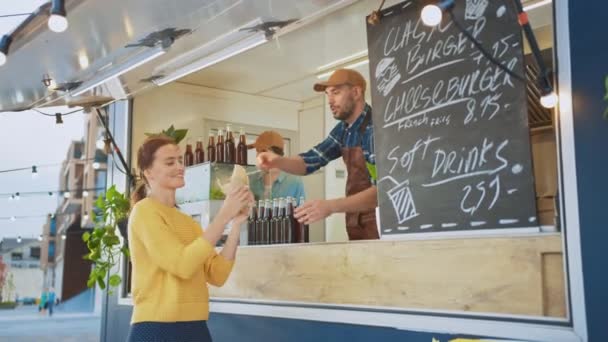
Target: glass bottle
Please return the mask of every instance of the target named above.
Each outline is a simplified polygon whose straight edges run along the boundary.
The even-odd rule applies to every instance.
[[[309,225],[307,224],[301,224],[300,230],[302,235],[302,242],[308,243],[309,241]],[[301,206],[304,204],[305,200],[303,196],[300,198],[299,206]]]
[[[196,143],[196,148],[194,154],[194,164],[200,164],[204,162],[205,160],[205,155],[203,147],[203,143],[202,138],[199,138]]]
[[[224,163],[225,161],[225,148],[223,132],[220,128],[218,131],[217,137],[216,152],[216,162],[220,163]]]
[[[224,158],[226,163],[233,164],[236,162],[236,146],[230,123],[226,127],[226,135],[224,145],[225,143],[225,158]]]
[[[265,212],[265,204],[264,200],[259,200],[258,205],[258,213],[256,221],[255,230],[255,234],[254,245],[257,245],[262,244],[263,238],[263,228],[264,224],[263,224]]]
[[[282,225],[283,237],[284,243],[291,243],[295,242],[294,239],[294,223],[295,219],[293,215],[293,203],[291,197],[286,197],[284,209],[285,211],[282,221]]]
[[[215,141],[213,132],[210,129],[209,134],[207,150],[207,157],[209,162],[215,162],[216,160]]]
[[[257,211],[256,205],[254,204],[250,209],[250,210],[247,223],[248,241],[248,245],[254,245],[255,243],[256,231]]]
[[[239,134],[239,142],[237,146],[236,163],[240,165],[247,165],[248,163],[247,151],[246,136],[243,128],[241,126]]]
[[[187,139],[186,148],[183,159],[184,166],[190,166],[194,164],[194,155],[192,149],[192,144],[190,139]]]
[[[265,201],[265,211],[262,229],[263,230],[262,235],[262,244],[269,244],[270,242],[270,232],[271,228],[270,226],[272,219],[272,203],[270,199],[269,199]]]
[[[271,232],[270,237],[271,235],[270,242],[271,244],[275,244],[280,243],[279,234],[280,236],[280,228],[279,205],[279,199],[275,198],[273,201],[273,210],[271,224]]]

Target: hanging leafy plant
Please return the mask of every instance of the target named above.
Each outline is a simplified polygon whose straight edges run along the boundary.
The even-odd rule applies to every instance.
[[[84,258],[93,262],[94,266],[91,271],[87,283],[88,287],[94,287],[97,283],[101,289],[105,289],[107,285],[111,288],[119,286],[122,280],[121,275],[115,273],[110,275],[110,273],[119,261],[121,252],[127,259],[130,256],[126,241],[121,242],[117,233],[120,223],[125,221],[128,217],[130,205],[128,198],[116,189],[114,184],[104,194],[97,198],[95,205],[97,212],[93,217],[95,226],[92,232],[85,232],[82,237],[83,240],[87,245],[89,252]],[[105,282],[109,274],[109,284]]]
[[[93,262],[94,266],[91,271],[87,283],[88,287],[94,287],[97,283],[102,290],[109,286],[110,290],[120,285],[122,281],[121,275],[117,273],[110,274],[120,260],[120,255],[123,254],[126,258],[130,257],[129,251],[126,240],[121,243],[120,239],[117,233],[128,218],[130,207],[130,202],[126,195],[117,190],[114,185],[107,189],[106,193],[97,198],[95,205],[97,214],[94,210],[93,219],[95,226],[92,232],[85,232],[82,237],[83,240],[87,245],[89,252],[84,258]],[[172,124],[167,130],[164,130],[160,133],[146,133],[146,136],[165,135],[173,139],[177,144],[184,139],[189,129],[175,129]],[[106,280],[109,276],[108,284],[106,284]]]
[[[187,135],[188,129],[175,129],[173,125],[171,125],[167,130],[163,130],[160,134],[165,135],[170,137],[174,140],[176,144],[179,144],[185,137]],[[159,133],[145,133],[146,136],[152,136],[159,135]]]

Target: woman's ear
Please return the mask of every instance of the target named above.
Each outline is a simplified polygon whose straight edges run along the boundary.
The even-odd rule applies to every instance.
[[[144,176],[146,180],[150,180],[151,178],[151,174],[149,170],[147,169],[143,171],[143,176]]]

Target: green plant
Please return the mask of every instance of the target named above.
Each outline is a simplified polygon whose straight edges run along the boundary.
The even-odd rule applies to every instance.
[[[216,187],[212,187],[210,191],[210,199],[213,200],[223,200],[225,199],[225,195],[222,191],[222,190]]]
[[[176,144],[179,144],[185,137],[187,135],[188,129],[175,129],[173,125],[171,125],[168,130],[163,130],[160,134],[170,137],[174,140]],[[160,133],[145,133],[146,136],[151,136],[160,135],[158,134]]]
[[[91,271],[87,283],[88,287],[92,287],[97,283],[101,289],[106,289],[106,277],[109,276],[109,288],[116,287],[121,283],[122,279],[120,275],[116,273],[109,275],[115,265],[119,262],[121,253],[128,258],[129,256],[129,251],[125,240],[122,244],[117,234],[118,228],[118,224],[127,219],[129,211],[130,205],[128,198],[116,189],[113,184],[104,194],[97,198],[95,204],[97,212],[93,217],[95,226],[92,232],[85,232],[82,237],[83,241],[86,242],[89,252],[84,258],[93,262],[94,266]]]

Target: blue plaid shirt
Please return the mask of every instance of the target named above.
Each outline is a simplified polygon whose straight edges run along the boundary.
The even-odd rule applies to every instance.
[[[300,154],[306,165],[306,172],[309,174],[325,166],[331,161],[342,156],[341,148],[346,147],[356,147],[359,141],[360,133],[360,127],[367,113],[371,111],[371,107],[366,103],[364,110],[354,123],[349,127],[347,123],[342,121],[336,125],[325,140],[308,151]],[[373,134],[373,125],[371,119],[360,140],[365,160],[369,163],[375,165],[375,154]],[[370,181],[375,185],[375,181],[370,177]]]

